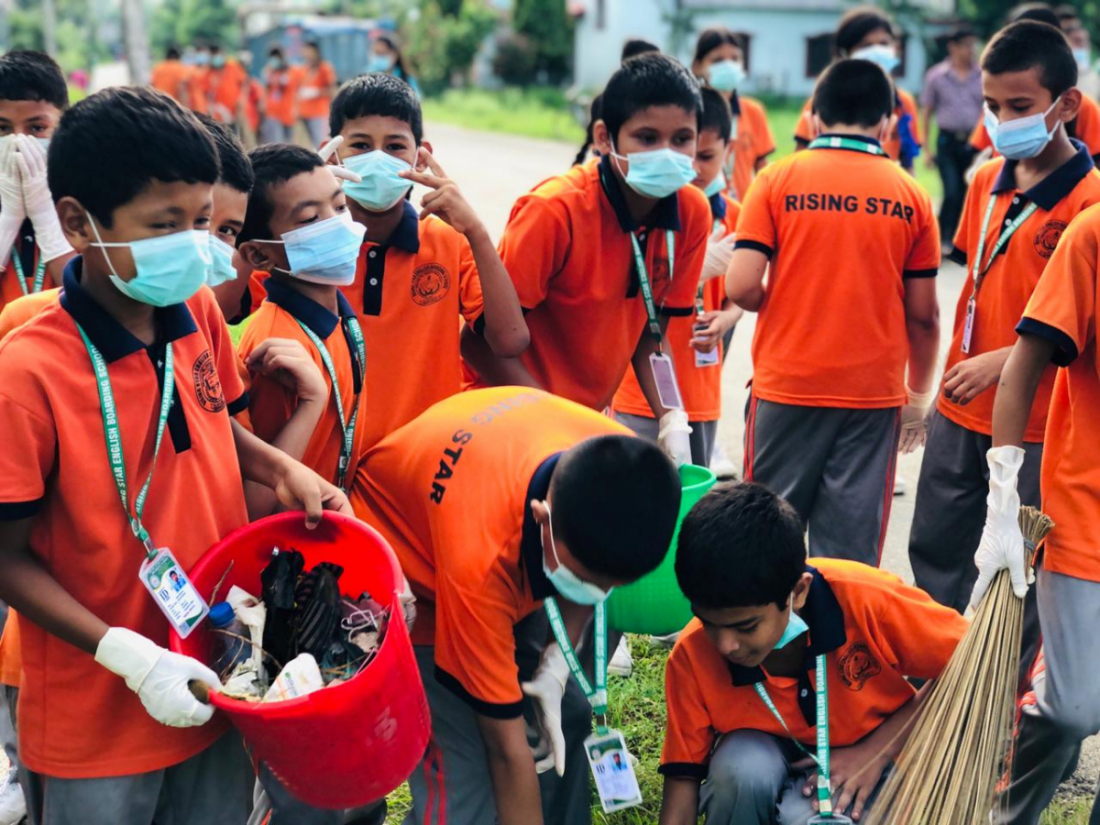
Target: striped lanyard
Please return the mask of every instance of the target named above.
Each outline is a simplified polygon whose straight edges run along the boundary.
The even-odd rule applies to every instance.
[[[607,719],[607,630],[606,607],[603,601],[595,606],[595,663],[595,688],[590,682],[577,656],[570,639],[555,598],[549,596],[544,602],[544,607],[550,622],[552,631],[570,669],[592,706],[596,718],[598,735],[604,735],[608,732]]]
[[[636,267],[647,314],[649,331],[656,341],[660,350],[662,339],[662,330],[645,261],[645,257],[635,233],[631,232],[631,238],[634,254]],[[674,266],[674,234],[673,230],[666,230],[666,237],[669,265],[669,279],[673,278]]]
[[[820,149],[824,148],[853,150],[876,156],[887,157],[887,153],[876,143],[869,143],[859,140],[842,136],[825,136],[817,138],[809,144],[809,149]]]
[[[346,417],[334,362],[324,342],[303,322],[297,319],[299,325],[317,348],[331,381],[333,399],[338,413],[342,434],[341,450],[338,465],[336,483],[341,490],[346,492],[346,480],[354,445],[354,438],[359,409],[360,393],[355,393],[350,420]],[[366,361],[365,342],[358,320],[354,317],[348,317],[346,325],[355,346],[360,370],[361,388],[365,382],[365,365]]]
[[[20,257],[17,251],[13,249],[11,254],[11,258],[22,293],[25,296],[32,293],[36,294],[42,291],[45,276],[46,264],[40,253],[34,274],[33,289],[29,292],[27,287],[25,274]]]

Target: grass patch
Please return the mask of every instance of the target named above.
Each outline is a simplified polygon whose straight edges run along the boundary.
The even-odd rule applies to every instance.
[[[1093,799],[1089,797],[1072,800],[1054,801],[1040,819],[1040,825],[1084,825],[1088,824]]]

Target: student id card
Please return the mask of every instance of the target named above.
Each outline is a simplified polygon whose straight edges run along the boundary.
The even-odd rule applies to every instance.
[[[667,409],[683,410],[683,405],[676,378],[674,366],[670,357],[663,352],[650,353],[649,358],[652,372],[661,404]]]
[[[159,548],[154,556],[146,558],[140,569],[139,578],[165,616],[182,639],[186,638],[209,612],[208,605],[197,591],[168,548]]]
[[[595,781],[601,804],[605,813],[610,813],[639,805],[644,801],[627,751],[623,734],[619,731],[611,729],[604,734],[594,734],[585,739],[584,746]]]

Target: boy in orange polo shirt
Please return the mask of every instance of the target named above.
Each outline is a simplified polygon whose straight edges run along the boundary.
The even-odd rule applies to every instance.
[[[668,347],[671,353],[684,405],[692,431],[690,435],[692,463],[704,467],[710,464],[721,408],[721,371],[724,352],[723,340],[743,313],[726,298],[723,280],[726,268],[704,265],[704,274],[712,276],[697,289],[695,316],[672,318],[668,325]],[[719,92],[708,88],[702,90],[703,105],[695,162],[698,175],[693,183],[709,197],[714,231],[712,239],[733,233],[741,206],[726,194],[723,170],[730,152],[732,121],[729,106]],[[658,440],[658,424],[633,372],[628,370],[613,401],[616,418],[639,435]]]
[[[542,601],[555,596],[572,646],[586,638],[593,610],[613,586],[633,581],[656,567],[665,555],[677,517],[681,487],[675,468],[661,450],[605,416],[545,392],[521,387],[502,387],[463,393],[441,402],[376,445],[365,455],[352,494],[356,514],[383,533],[393,548],[419,601],[413,640],[432,715],[434,747],[409,779],[416,825],[456,822],[465,825],[530,825],[538,822],[579,825],[590,822],[589,770],[583,741],[592,729],[592,709],[551,636]],[[526,733],[525,716],[539,728],[551,752],[538,770]],[[579,654],[589,668],[594,646],[589,636]]]
[[[182,104],[186,104],[187,80],[192,69],[182,61],[179,49],[175,46],[169,46],[165,54],[165,59],[154,66],[150,78],[150,86],[168,95]]]
[[[422,111],[416,94],[404,81],[386,73],[371,73],[346,82],[333,103],[329,129],[334,138],[343,137],[338,158],[362,180],[343,183],[352,217],[368,227],[353,283],[341,288],[362,323],[368,353],[364,450],[438,402],[460,391],[459,320],[501,357],[516,356],[526,348],[529,338],[516,292],[482,222],[453,181],[449,180],[432,156],[432,146],[423,139]],[[414,181],[431,189],[418,210],[407,200]]]
[[[965,611],[976,576],[972,558],[981,534],[990,469],[985,456],[991,445],[995,388],[1016,338],[1014,329],[1066,226],[1084,209],[1100,201],[1100,179],[1086,146],[1067,137],[1065,125],[1074,119],[1082,96],[1076,88],[1077,65],[1062,33],[1043,23],[1023,21],[1003,29],[989,44],[982,58],[983,86],[989,120],[1004,156],[981,167],[970,188],[951,257],[966,267],[968,276],[958,300],[954,333],[945,370],[942,393],[930,420],[927,445],[921,469],[909,548],[916,583],[943,604]],[[1027,457],[1018,487],[1023,505],[1040,505],[1040,466],[1049,405],[1057,368],[1051,363],[1043,377],[1024,437]],[[1026,118],[1034,120],[1037,138],[1028,145],[1014,145],[1001,130]]]
[[[765,484],[789,501],[808,525],[810,556],[830,556],[878,564],[888,523],[898,449],[909,453],[923,442],[925,412],[931,400],[939,333],[935,280],[940,260],[938,227],[928,194],[885,156],[880,141],[891,125],[892,84],[880,67],[866,60],[843,60],[833,64],[818,81],[813,104],[821,135],[807,149],[766,168],[754,183],[738,220],[736,245],[726,282],[728,295],[745,310],[759,312],[753,347],[754,373],[745,440],[745,478]]]
[[[224,54],[220,45],[215,44],[210,47],[210,65],[203,81],[207,108],[203,111],[219,121],[237,128],[237,122],[242,92],[247,79],[247,73],[237,60]]]
[[[968,625],[963,618],[895,576],[856,562],[822,559],[808,565],[799,516],[792,507],[760,484],[719,487],[701,500],[684,519],[676,552],[676,577],[696,616],[681,634],[666,667],[667,728],[659,772],[666,778],[659,825],[694,825],[701,814],[709,825],[744,825],[807,822],[826,797],[835,811],[859,821],[868,812],[886,771],[906,741],[899,735],[920,704],[909,678],[934,679],[942,672]],[[829,749],[831,793],[818,793],[812,758],[821,754],[816,737],[824,729]],[[818,693],[827,697],[828,725],[817,719]]]
[[[337,89],[337,76],[332,63],[322,59],[319,45],[313,41],[303,44],[303,54],[305,64],[297,68],[298,79],[297,92],[298,116],[306,127],[313,148],[319,148],[329,135],[329,122],[332,101]]]
[[[217,685],[216,675],[199,662],[166,651],[169,621],[138,575],[144,559],[158,571],[185,572],[213,543],[246,521],[241,478],[278,485],[289,508],[306,507],[311,522],[320,518],[322,507],[347,509],[345,496],[314,473],[248,433],[228,417],[247,403],[227,329],[205,281],[209,264],[208,212],[219,161],[211,138],[196,119],[157,91],[123,87],[94,94],[66,113],[51,145],[50,187],[68,240],[80,254],[66,269],[62,299],[0,342],[0,422],[11,438],[0,458],[0,597],[19,610],[23,672],[18,711],[24,787],[32,823],[147,823],[165,817],[182,823],[239,822],[250,801],[251,771],[239,745],[220,722],[207,726],[213,709],[197,703],[186,686],[191,678]],[[70,366],[61,372],[44,368],[62,361]],[[150,588],[160,573],[145,572]]]
[[[300,76],[287,63],[282,47],[274,45],[269,52],[268,60],[263,69],[263,75],[265,86],[265,107],[260,136],[260,143],[293,142],[295,125],[297,118],[297,87]]]

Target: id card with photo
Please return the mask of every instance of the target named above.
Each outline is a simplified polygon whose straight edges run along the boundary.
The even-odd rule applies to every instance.
[[[154,557],[145,559],[140,569],[139,578],[157,605],[181,638],[186,638],[209,612],[209,607],[193,585],[168,548],[160,548]]]
[[[584,747],[595,781],[596,787],[604,813],[609,813],[640,805],[643,799],[626,747],[623,734],[616,730],[608,730],[605,735],[593,734],[584,741]]]

